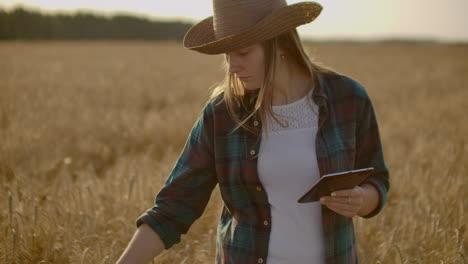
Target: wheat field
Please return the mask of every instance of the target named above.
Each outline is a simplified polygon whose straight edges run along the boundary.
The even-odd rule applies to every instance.
[[[180,43],[120,41],[32,42],[0,42],[0,263],[115,263],[135,231],[135,219],[152,205],[155,196],[168,175],[208,94],[208,88],[222,79],[222,57],[202,55],[184,50]],[[314,60],[360,81],[366,88],[375,107],[384,146],[385,159],[390,170],[391,188],[387,205],[379,215],[370,219],[355,219],[361,263],[468,263],[467,209],[468,143],[466,139],[468,131],[468,45],[390,43],[370,44],[319,43],[307,45],[307,50]],[[178,244],[155,259],[153,263],[214,263],[216,226],[222,202],[217,188],[204,214]]]

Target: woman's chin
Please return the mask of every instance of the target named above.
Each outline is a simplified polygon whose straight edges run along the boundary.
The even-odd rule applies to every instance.
[[[244,85],[245,89],[251,91],[253,91],[259,89],[259,87],[249,87],[248,85]]]
[[[244,82],[243,85],[245,89],[250,90],[252,91],[257,89],[261,87],[259,85],[251,84],[253,83]]]

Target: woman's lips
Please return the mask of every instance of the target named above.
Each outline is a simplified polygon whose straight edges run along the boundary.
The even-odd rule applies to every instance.
[[[238,77],[241,81],[245,81],[249,79],[251,77]]]

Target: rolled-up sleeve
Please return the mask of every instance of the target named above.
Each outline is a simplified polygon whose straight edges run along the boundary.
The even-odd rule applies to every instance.
[[[167,250],[180,241],[181,235],[187,233],[194,221],[199,218],[205,209],[212,192],[217,182],[214,163],[214,140],[213,111],[210,102],[207,102],[198,116],[185,143],[184,147],[177,160],[165,184],[156,196],[154,206],[139,217],[136,222],[137,228],[143,223],[148,224],[159,236],[164,243]]]
[[[357,121],[358,122],[356,135],[357,139],[356,144],[356,167],[359,168],[373,167],[374,169],[372,175],[365,180],[364,183],[368,183],[374,186],[378,190],[379,196],[379,203],[375,210],[369,214],[362,217],[367,218],[372,217],[379,213],[383,208],[387,200],[387,194],[390,188],[389,179],[389,171],[385,163],[384,158],[383,149],[379,132],[378,124],[372,102],[364,88],[360,84],[356,83],[359,87],[359,106]]]

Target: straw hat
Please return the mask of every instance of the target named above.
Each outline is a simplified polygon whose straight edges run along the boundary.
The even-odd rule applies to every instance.
[[[322,9],[321,5],[315,2],[301,2],[296,4],[288,5],[285,0],[213,0],[213,5],[214,15],[203,20],[189,29],[184,38],[183,44],[185,48],[207,54],[218,54],[252,45],[258,42],[266,40],[274,37],[298,26],[312,22],[320,13]]]

